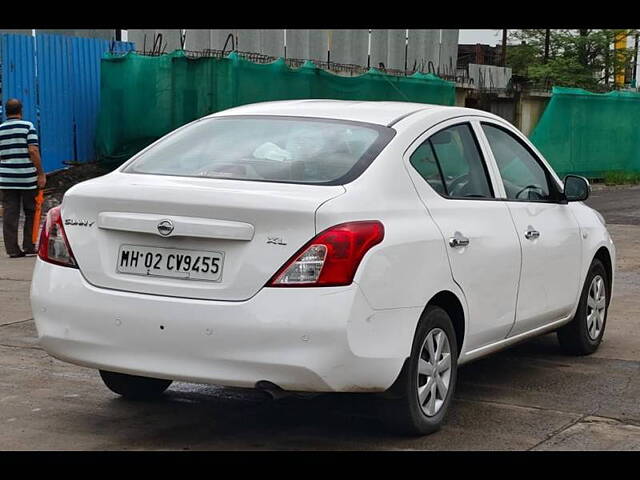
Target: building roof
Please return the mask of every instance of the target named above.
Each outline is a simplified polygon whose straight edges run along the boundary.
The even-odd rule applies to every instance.
[[[452,108],[447,106],[405,102],[381,101],[357,101],[314,99],[305,99],[256,103],[233,108],[216,113],[210,116],[243,115],[272,115],[297,116],[338,119],[371,123],[388,126],[417,111],[443,109]]]

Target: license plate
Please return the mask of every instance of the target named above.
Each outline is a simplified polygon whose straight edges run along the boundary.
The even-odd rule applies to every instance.
[[[218,282],[221,278],[224,257],[224,253],[215,251],[202,251],[127,245],[121,245],[117,260],[117,271],[121,273],[150,276],[156,276],[195,280],[201,280]]]

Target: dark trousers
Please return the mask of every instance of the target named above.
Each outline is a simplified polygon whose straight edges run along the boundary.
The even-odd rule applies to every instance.
[[[21,189],[2,189],[3,211],[3,235],[5,247],[7,254],[12,255],[20,253],[18,241],[18,227],[19,221],[21,204],[24,211],[25,219],[23,233],[23,250],[28,251],[34,251],[34,246],[32,239],[32,233],[35,210],[35,199],[37,192],[37,188],[25,190]]]

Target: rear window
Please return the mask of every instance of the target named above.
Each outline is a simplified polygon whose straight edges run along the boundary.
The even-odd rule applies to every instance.
[[[127,172],[137,173],[293,183],[336,185],[350,182],[360,175],[393,137],[396,132],[390,128],[366,123],[293,117],[237,116],[204,119],[167,136],[138,157],[123,170]]]

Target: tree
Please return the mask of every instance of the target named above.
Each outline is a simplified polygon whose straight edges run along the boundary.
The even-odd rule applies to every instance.
[[[512,32],[511,41],[520,41],[519,45],[510,45],[507,49],[507,65],[512,68],[514,74],[527,77],[535,83],[543,83],[560,86],[577,87],[593,90],[606,90],[614,85],[614,76],[616,72],[623,72],[630,67],[633,56],[633,49],[613,50],[616,35],[628,33],[629,31],[584,29],[578,30],[549,30],[549,57],[545,59],[545,42],[547,31],[543,29],[524,29]]]

